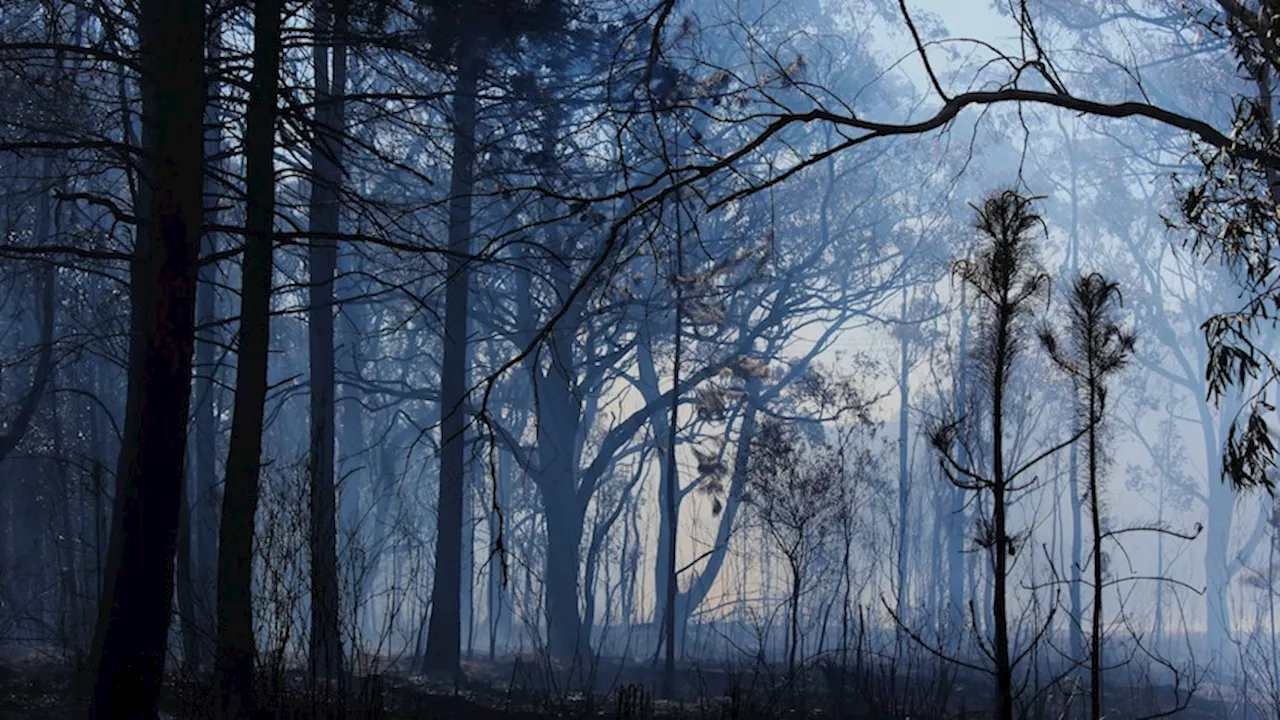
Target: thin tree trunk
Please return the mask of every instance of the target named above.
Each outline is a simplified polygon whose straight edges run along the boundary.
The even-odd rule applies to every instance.
[[[182,653],[182,673],[189,678],[194,678],[199,666],[199,634],[195,609],[192,531],[192,516],[190,498],[190,478],[184,474],[179,512],[179,518],[176,554],[176,596],[181,633]]]
[[[216,602],[218,535],[221,507],[221,492],[218,486],[215,399],[217,392],[215,354],[217,345],[214,328],[217,310],[216,294],[217,272],[213,264],[205,264],[199,268],[196,295],[196,328],[203,328],[195,340],[194,416],[194,491],[189,500],[194,534],[193,582],[195,586],[199,651],[198,664],[212,666],[214,659],[213,637],[216,631]],[[205,158],[213,158],[221,152],[221,121],[217,113],[217,105],[211,100],[205,108]],[[204,204],[207,226],[218,223],[220,214],[217,208],[220,200],[214,173],[219,161],[210,159],[204,178]],[[202,237],[202,253],[207,256],[216,252],[218,244],[213,232],[205,232]],[[219,28],[214,29],[209,50],[210,63],[216,64],[220,56]],[[220,90],[215,76],[210,76],[209,98],[217,97]]]
[[[1082,583],[1083,561],[1083,507],[1080,489],[1080,478],[1077,446],[1073,444],[1069,449],[1068,469],[1070,488],[1070,505],[1072,529],[1070,583],[1068,587],[1069,593],[1069,639],[1071,655],[1070,659],[1074,662],[1081,662],[1084,654]],[[1072,675],[1076,678],[1080,677],[1078,672]]]
[[[947,541],[948,571],[948,598],[950,631],[956,633],[956,647],[961,647],[966,629],[964,581],[967,555],[964,551],[966,505],[965,491],[953,486],[950,491],[950,511]],[[961,323],[956,355],[960,358],[956,392],[956,402],[959,414],[968,412],[968,379],[969,329],[970,313],[967,306],[967,285],[962,285],[960,298],[961,312]],[[962,442],[959,446],[960,461],[968,465],[970,460],[965,450],[967,444]]]
[[[799,564],[792,560],[790,569],[792,574],[790,591],[788,599],[789,615],[788,668],[788,678],[790,682],[795,682],[795,677],[799,636],[799,607],[802,585],[802,576]]]
[[[997,691],[998,720],[1013,720],[1013,681],[1008,632],[1007,593],[1008,565],[1011,543],[1007,528],[1007,486],[1005,476],[1003,452],[1003,407],[1006,379],[1007,355],[1009,351],[1012,314],[1004,306],[997,310],[995,346],[996,357],[993,378],[992,417],[992,480],[994,539],[993,588],[994,656]]]
[[[898,619],[895,635],[896,639],[896,651],[900,656],[905,648],[904,641],[903,624],[908,622],[907,614],[909,597],[908,574],[910,555],[909,509],[910,505],[909,448],[909,404],[910,342],[907,334],[908,292],[904,287],[902,294],[899,329],[900,333],[899,342],[899,444],[898,453],[899,467],[898,490],[898,549],[896,573],[897,593],[895,612]]]
[[[341,677],[342,668],[339,608],[335,479],[335,403],[333,285],[337,251],[336,235],[340,228],[341,136],[345,122],[344,104],[346,51],[342,38],[346,29],[346,0],[336,0],[331,8],[328,0],[316,0],[314,65],[316,89],[315,129],[311,151],[312,169],[309,224],[312,235],[309,247],[310,280],[309,297],[310,414],[310,511],[311,591],[310,677],[324,685],[326,697],[330,682]]]
[[[496,658],[499,633],[504,612],[505,592],[504,559],[492,554],[488,559],[487,613],[489,629],[488,652],[490,662]],[[508,451],[498,450],[498,473],[494,480],[498,508],[509,511],[510,507],[506,499],[506,490],[510,482],[512,459]],[[487,515],[487,525],[490,537],[491,551],[495,552],[499,549],[495,545],[502,520],[497,510],[491,507]],[[504,547],[501,552],[508,553],[508,549]]]
[[[681,332],[682,316],[682,285],[684,272],[683,241],[680,223],[680,209],[678,201],[676,207],[675,267],[673,279],[674,291],[674,338],[672,394],[667,439],[667,471],[663,488],[665,504],[663,508],[668,529],[666,546],[663,550],[667,573],[664,603],[664,620],[665,652],[662,693],[664,698],[673,698],[675,690],[676,627],[678,581],[676,564],[679,517],[679,489],[677,457],[679,394],[683,345]]]
[[[115,510],[95,646],[96,676],[90,718],[153,717],[162,676],[173,591],[174,559],[189,412],[197,262],[202,214],[201,190],[204,35],[204,4],[193,0],[141,0],[139,14],[144,116],[147,120],[148,171],[144,182],[153,189],[138,215],[147,218],[133,265],[130,369],[125,426],[118,468]]]
[[[253,679],[255,652],[251,591],[253,548],[260,481],[262,438],[267,382],[275,188],[273,156],[281,46],[281,0],[258,0],[254,8],[253,72],[245,120],[246,212],[246,239],[243,257],[239,354],[236,371],[235,402],[219,535],[217,598],[216,683],[220,696],[216,714],[221,718],[244,718],[255,710]]]
[[[452,107],[454,137],[449,210],[449,254],[447,265],[444,351],[441,375],[441,443],[435,575],[432,594],[432,605],[424,669],[454,677],[460,673],[461,612],[461,558],[463,487],[465,480],[465,446],[464,442],[469,268],[472,203],[474,175],[477,92],[481,61],[474,43],[463,42],[458,45],[458,73]]]
[[[1093,572],[1090,669],[1091,689],[1091,720],[1102,720],[1102,632],[1103,586],[1101,512],[1098,491],[1099,454],[1097,428],[1100,419],[1100,400],[1098,396],[1097,379],[1093,369],[1093,358],[1091,354],[1090,359],[1089,394],[1088,467],[1090,520],[1093,540],[1092,557]]]

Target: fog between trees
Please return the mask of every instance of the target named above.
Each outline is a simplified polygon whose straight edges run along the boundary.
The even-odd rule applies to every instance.
[[[740,718],[822,713],[850,717],[1274,717],[1280,710],[1280,644],[1274,627],[1280,514],[1272,500],[1280,144],[1276,135],[1277,18],[1272,0],[960,3],[503,0],[9,1],[0,8],[0,668],[15,713],[55,697],[54,717],[319,716],[469,712],[674,717],[696,706]]]

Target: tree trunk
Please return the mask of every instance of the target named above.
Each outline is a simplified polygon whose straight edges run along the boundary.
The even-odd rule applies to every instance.
[[[571,492],[566,492],[561,484],[549,493],[544,490],[544,506],[547,535],[545,574],[545,598],[548,629],[548,651],[553,658],[574,670],[582,671],[581,663],[585,661],[587,644],[582,636],[579,603],[578,571],[581,566],[580,554],[583,529],[583,517]]]
[[[909,472],[909,403],[910,343],[907,335],[908,295],[905,287],[902,292],[899,349],[899,442],[898,455],[899,467],[898,490],[898,548],[896,572],[897,594],[895,610],[898,620],[896,631],[896,652],[900,655],[905,650],[903,626],[908,620],[907,616],[909,599],[908,572],[910,557],[909,542],[912,534],[908,531],[911,487]]]
[[[148,219],[134,262],[132,338],[126,417],[117,476],[117,498],[97,633],[96,676],[90,718],[152,718],[161,683],[173,591],[174,560],[189,411],[197,262],[202,215],[201,188],[204,37],[204,4],[193,0],[142,0],[138,11],[145,121],[147,125],[149,203],[138,214]]]
[[[465,419],[469,268],[472,201],[474,175],[477,92],[481,61],[474,43],[461,42],[458,48],[458,72],[452,106],[454,132],[449,214],[449,254],[447,265],[444,352],[441,373],[441,445],[435,573],[426,656],[423,663],[424,670],[455,677],[460,673],[461,617],[461,558],[463,487],[465,480]]]
[[[1230,556],[1228,550],[1233,523],[1236,494],[1229,483],[1221,482],[1221,447],[1214,429],[1213,415],[1204,399],[1200,398],[1199,409],[1205,456],[1207,489],[1204,568],[1205,572],[1206,632],[1209,657],[1208,662],[1225,663],[1231,628],[1228,597]],[[1231,415],[1225,407],[1221,413]]]
[[[217,272],[213,263],[199,267],[196,295],[196,323],[204,331],[197,335],[195,344],[194,413],[194,465],[195,487],[189,502],[194,535],[193,581],[196,592],[196,612],[199,648],[198,655],[199,664],[213,666],[214,651],[211,641],[216,631],[216,602],[218,535],[221,507],[221,491],[218,486],[215,399],[217,393],[215,353],[218,344],[214,327],[217,311],[216,294]],[[205,110],[205,158],[213,158],[221,152],[221,124],[214,102],[210,101]],[[220,163],[211,159],[204,178],[204,203],[207,225],[217,224],[219,196],[213,172]],[[213,232],[204,232],[201,242],[203,255],[210,255],[217,251],[218,244]],[[219,28],[215,28],[209,51],[210,62],[215,64],[220,56]],[[209,79],[209,97],[217,97],[220,88],[215,76]]]
[[[1072,531],[1070,583],[1068,587],[1070,608],[1069,627],[1070,659],[1074,662],[1081,662],[1084,655],[1083,624],[1084,620],[1082,598],[1083,544],[1083,508],[1080,487],[1080,478],[1077,447],[1074,443],[1069,449],[1068,471],[1069,475]],[[1073,677],[1079,677],[1078,673],[1073,673]]]
[[[1088,483],[1090,518],[1093,542],[1092,555],[1093,574],[1090,667],[1091,691],[1090,699],[1092,720],[1102,720],[1101,698],[1102,694],[1102,636],[1103,584],[1101,511],[1098,489],[1098,452],[1097,424],[1100,420],[1100,400],[1097,395],[1097,384],[1091,367],[1089,395],[1089,415],[1091,423],[1088,433]]]
[[[181,634],[182,652],[182,671],[187,678],[194,678],[199,668],[199,635],[195,607],[195,576],[193,568],[192,517],[190,502],[190,479],[184,475],[179,512],[179,519],[176,552],[176,595]]]
[[[799,638],[799,607],[803,578],[799,563],[792,560],[790,564],[791,576],[791,586],[788,599],[789,613],[788,669],[788,682],[795,682],[796,677],[797,657]]]
[[[680,209],[678,201],[676,208],[675,266],[672,280],[674,288],[674,338],[672,394],[667,433],[667,470],[662,489],[663,510],[667,527],[666,544],[663,550],[666,569],[664,608],[665,653],[662,691],[663,697],[670,699],[675,696],[676,625],[678,584],[676,563],[679,528],[679,509],[680,497],[679,470],[677,462],[678,424],[682,351],[683,347],[681,331],[682,317],[682,285],[684,272],[682,231],[680,227]]]
[[[334,282],[339,312],[335,322],[335,365],[341,390],[337,399],[338,478],[342,478],[338,500],[339,538],[351,545],[344,557],[361,560],[366,566],[355,569],[358,575],[376,576],[380,558],[376,553],[365,555],[363,551],[378,544],[378,534],[374,528],[366,527],[360,543],[360,492],[365,485],[373,485],[378,476],[374,466],[376,458],[366,445],[362,392],[351,379],[344,382],[342,378],[355,378],[360,376],[363,351],[361,340],[369,325],[369,311],[362,301],[343,303],[341,298],[354,296],[360,291],[355,280],[340,281],[344,275],[349,278],[358,267],[352,264],[352,252],[338,256],[339,278]],[[358,604],[368,597],[363,591],[355,600]],[[383,490],[375,486],[370,489],[375,497]],[[334,84],[338,90],[345,90],[345,86]]]
[[[254,712],[253,678],[255,653],[251,589],[256,513],[258,507],[263,423],[267,385],[274,207],[275,198],[273,156],[281,46],[281,0],[258,0],[254,8],[253,72],[245,118],[246,234],[242,273],[240,340],[236,373],[235,402],[219,535],[217,598],[216,683],[220,696],[216,712],[220,718],[243,718]]]
[[[728,553],[729,543],[740,507],[742,495],[745,488],[750,454],[751,438],[755,435],[761,399],[762,383],[760,379],[753,377],[746,381],[746,402],[733,462],[733,469],[712,548],[702,569],[692,580],[687,590],[682,592],[677,603],[677,622],[684,627],[692,613],[707,597],[716,580]]]
[[[992,405],[992,484],[994,537],[993,584],[994,661],[995,665],[998,720],[1013,720],[1013,681],[1008,632],[1007,594],[1008,562],[1012,547],[1007,528],[1007,486],[1005,476],[1003,452],[1003,403],[1011,339],[1012,312],[1005,306],[997,309]]]
[[[588,644],[583,636],[579,606],[579,575],[586,508],[578,490],[578,456],[575,446],[581,426],[581,413],[572,386],[571,352],[568,328],[577,326],[571,319],[552,334],[549,366],[544,376],[535,368],[535,384],[538,463],[536,480],[541,496],[547,533],[545,591],[548,648],[553,658],[569,666],[585,658]]]
[[[966,554],[964,548],[966,507],[965,490],[953,486],[949,493],[951,502],[947,539],[948,573],[948,598],[950,631],[956,633],[956,647],[960,647],[966,627],[964,586]],[[970,313],[967,306],[967,285],[962,285],[960,301],[961,311],[961,322],[956,354],[960,359],[956,392],[956,402],[960,413],[968,412],[968,381],[969,329]],[[968,465],[970,459],[964,449],[966,444],[960,443],[958,460]]]
[[[488,652],[490,662],[496,658],[499,637],[503,636],[504,642],[509,640],[503,632],[505,619],[509,616],[504,607],[506,600],[505,587],[507,583],[503,558],[493,555],[488,558],[488,580],[486,605],[489,629]],[[498,473],[494,481],[498,508],[509,513],[511,507],[507,500],[506,489],[510,486],[513,460],[508,451],[498,450]],[[503,520],[498,511],[490,507],[487,516],[487,526],[489,531],[491,552],[497,551],[495,545]],[[509,541],[509,537],[503,537],[504,543]],[[508,553],[508,549],[504,547],[501,552]]]
[[[309,247],[310,280],[309,297],[310,414],[310,513],[311,593],[310,678],[323,684],[327,696],[330,681],[340,678],[342,665],[339,608],[335,479],[335,406],[333,285],[337,252],[336,236],[340,228],[341,144],[345,121],[344,103],[346,51],[342,37],[346,29],[346,2],[337,0],[331,10],[328,0],[316,0],[314,65],[316,89],[315,127],[311,151],[312,165],[309,228],[312,234]]]

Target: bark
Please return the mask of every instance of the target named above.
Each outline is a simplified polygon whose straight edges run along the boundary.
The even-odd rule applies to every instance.
[[[449,256],[447,264],[444,352],[441,375],[441,450],[435,571],[426,655],[423,665],[425,670],[455,677],[460,673],[461,615],[461,555],[463,488],[465,481],[465,416],[469,270],[467,266],[471,247],[471,222],[474,176],[477,91],[481,62],[474,44],[461,42],[458,51],[458,72],[452,107],[454,137],[449,210]]]
[[[582,635],[579,607],[578,571],[581,566],[581,544],[583,532],[583,514],[572,494],[562,484],[544,491],[544,508],[547,531],[545,597],[548,640],[548,651],[553,658],[579,672],[583,669],[581,664],[588,656],[587,641]]]
[[[262,436],[267,382],[275,188],[273,156],[281,46],[281,0],[258,0],[254,8],[253,72],[245,118],[246,210],[246,240],[243,256],[240,335],[232,425],[219,535],[217,597],[216,686],[219,696],[216,711],[220,718],[247,718],[255,709],[253,678],[255,654],[251,593],[253,546],[260,483]]]
[[[202,3],[191,0],[142,0],[139,10],[144,122],[149,155],[145,183],[153,187],[140,215],[146,218],[133,269],[130,367],[125,426],[117,473],[116,503],[95,645],[96,675],[90,718],[152,718],[161,683],[173,589],[174,557],[183,478],[193,349],[196,272],[202,214],[201,198],[204,16]]]
[[[193,678],[199,667],[199,634],[196,617],[193,561],[192,526],[192,518],[189,487],[190,483],[188,478],[184,477],[179,512],[176,554],[176,595],[181,634],[182,652],[182,673],[189,678]]]
[[[336,235],[340,228],[341,146],[345,120],[346,49],[342,39],[346,29],[346,2],[336,0],[331,8],[328,0],[315,0],[315,28],[317,43],[314,53],[316,92],[315,128],[311,150],[312,168],[309,226],[312,235],[309,247],[310,280],[309,299],[310,414],[310,496],[311,610],[310,661],[311,677],[318,682],[339,679],[342,665],[339,608],[335,479],[335,378],[333,286],[337,255]]]
[[[578,455],[575,451],[575,442],[581,426],[581,415],[572,388],[571,368],[565,366],[569,352],[566,328],[559,328],[553,335],[550,365],[546,373],[535,376],[536,396],[538,465],[535,480],[540,490],[547,532],[545,590],[548,650],[554,658],[565,664],[571,664],[586,657],[587,644],[582,632],[579,604],[579,574],[586,505],[578,488]]]

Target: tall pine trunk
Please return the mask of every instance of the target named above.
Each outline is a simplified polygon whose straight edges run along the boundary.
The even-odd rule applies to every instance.
[[[117,473],[116,501],[95,645],[96,675],[90,718],[152,717],[161,685],[174,584],[174,561],[190,399],[197,261],[202,220],[202,115],[204,99],[204,4],[193,0],[141,0],[138,17],[146,149],[144,183],[152,188],[138,214],[145,219],[133,263],[130,367],[125,425]]]
[[[444,346],[441,376],[440,410],[441,414],[441,443],[435,571],[426,653],[423,666],[427,671],[455,676],[460,672],[463,486],[465,482],[465,419],[469,262],[471,247],[471,223],[475,152],[475,126],[480,59],[473,43],[461,42],[458,47],[458,69],[452,111],[454,133],[449,213],[449,252],[447,268]]]
[[[310,656],[311,678],[326,682],[340,678],[342,664],[339,613],[335,479],[335,378],[333,285],[337,253],[336,236],[340,229],[341,137],[345,122],[346,49],[341,36],[346,33],[346,0],[337,0],[331,9],[328,0],[315,1],[315,127],[311,152],[313,170],[309,211],[311,239],[309,247],[310,279],[309,302],[310,410],[310,490],[311,614]]]
[[[217,598],[216,683],[220,696],[216,713],[222,718],[245,718],[254,710],[253,679],[255,651],[251,589],[256,514],[259,496],[263,421],[267,382],[275,188],[273,155],[281,45],[281,0],[257,0],[254,10],[253,72],[245,118],[246,218],[245,248],[243,254],[240,331],[233,417],[219,535]]]

